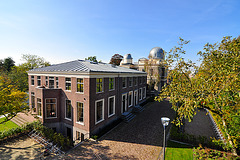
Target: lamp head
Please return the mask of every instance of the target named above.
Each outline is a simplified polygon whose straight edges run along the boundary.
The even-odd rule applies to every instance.
[[[168,126],[170,119],[166,117],[162,117],[161,120],[164,127]]]

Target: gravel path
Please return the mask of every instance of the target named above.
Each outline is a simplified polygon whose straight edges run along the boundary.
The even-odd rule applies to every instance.
[[[185,133],[192,134],[190,135],[195,135],[199,136],[199,135],[207,137],[207,138],[214,137],[216,138],[216,135],[212,127],[212,125],[210,119],[208,115],[206,115],[207,112],[205,110],[201,109],[199,110],[198,110],[196,115],[194,116],[192,121],[190,122],[189,123],[187,119],[185,125]]]
[[[147,160],[157,159],[160,152],[162,148],[163,132],[163,128],[161,122],[161,117],[165,116],[170,118],[172,120],[175,114],[170,108],[170,104],[166,101],[160,103],[158,102],[153,102],[145,106],[145,110],[137,115],[137,117],[128,123],[122,123],[117,127],[109,133],[101,138],[98,142],[85,142],[81,145],[68,154],[68,159],[99,159],[99,157],[103,159],[140,159]]]

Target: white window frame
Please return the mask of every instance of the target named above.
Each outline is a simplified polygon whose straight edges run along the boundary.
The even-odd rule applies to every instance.
[[[72,88],[72,84],[71,80],[72,81],[71,77],[65,77],[65,86],[65,91],[71,92]],[[66,86],[67,82],[71,84],[71,89],[69,91],[67,88],[67,84]],[[66,80],[68,78],[70,78],[70,81],[69,81]]]
[[[135,101],[134,100],[135,107],[136,105],[139,104],[138,95],[138,91],[137,88],[134,92],[134,99]],[[135,98],[135,94],[136,96],[137,94],[136,99]],[[136,104],[136,100],[138,102],[138,103],[137,102]]]
[[[113,77],[109,77],[109,87],[110,85],[110,78],[114,79],[113,80],[113,89],[109,89],[109,91],[111,91],[115,90],[115,78]]]
[[[133,85],[133,77],[129,77],[129,87],[132,87]],[[131,80],[131,84],[130,82]]]
[[[76,79],[77,83],[77,85],[80,84],[80,85],[83,84],[83,92],[78,92],[77,90],[77,94],[78,93],[84,94],[84,78],[78,78]],[[79,79],[82,79],[82,83],[77,81]],[[77,88],[78,90],[78,86],[76,86]]]
[[[108,118],[113,116],[114,114],[115,116],[115,102],[116,104],[115,99],[115,95],[108,98]],[[111,115],[109,114],[110,110],[110,99],[113,98],[114,99],[113,104],[113,113]]]
[[[127,88],[127,77],[122,77],[122,88]],[[123,86],[123,82],[125,79],[125,86]]]
[[[142,92],[142,88],[139,88],[139,95],[138,93],[139,97],[139,101],[140,101],[144,98],[141,97],[143,97]]]
[[[104,99],[100,99],[100,100],[95,101],[95,125],[96,125],[102,122],[103,120],[104,122]],[[97,103],[100,102],[101,100],[103,105],[102,108],[102,119],[98,121],[97,120]]]
[[[136,84],[133,85],[136,86],[138,85],[138,77],[134,77],[134,84],[136,80]]]
[[[52,119],[57,118],[57,99],[55,98],[45,98],[45,117],[47,119]],[[55,99],[56,101],[55,105],[56,103],[56,117],[47,117],[47,105],[46,101],[49,99]]]
[[[42,99],[41,98],[37,98],[37,118],[38,117],[42,118],[43,113],[42,110]],[[39,108],[38,104],[40,104],[41,106],[41,115],[39,115]],[[38,99],[40,99],[40,103],[38,100]]]
[[[122,106],[123,102],[122,104],[123,99],[124,94],[125,96],[126,97],[125,104],[125,113],[128,109],[127,110],[128,106],[127,108],[128,104],[128,97],[127,93],[124,93],[123,95],[122,93],[121,106],[121,113],[123,113],[123,104]]]
[[[134,96],[133,91],[129,91],[128,97],[128,101],[130,98],[129,98],[131,93],[132,97],[131,95],[131,106],[130,103],[128,107],[134,106],[133,105],[133,98]]]
[[[53,86],[51,86],[51,88],[54,88],[54,82],[55,84],[54,80],[55,82],[55,78],[51,76],[49,76],[48,79],[49,79],[48,84],[49,89],[50,87],[50,81],[52,82],[53,80]]]
[[[34,77],[36,77],[32,75],[31,78],[31,86],[34,86],[35,82],[34,81]]]
[[[146,87],[143,87],[144,92],[143,99],[147,98],[146,97]]]
[[[72,121],[72,101],[68,99],[65,99],[65,119],[71,121]],[[66,116],[67,112],[67,106],[66,101],[69,100],[71,105],[71,118],[67,118]]]
[[[79,119],[78,118],[78,112],[77,103],[82,103],[83,105],[83,122],[78,121],[76,120],[76,123],[82,125],[84,125],[84,103],[79,101],[77,101],[76,104],[76,119]]]
[[[41,86],[41,76],[37,76],[37,86]],[[40,85],[39,83],[40,80]]]
[[[96,78],[96,93],[100,93],[104,92],[104,78]],[[98,92],[97,91],[97,83],[98,85],[97,79],[102,79],[102,91]]]
[[[48,77],[49,76],[45,76],[45,84],[47,88],[49,84]]]
[[[55,77],[56,81],[55,80],[56,84],[56,88],[59,88],[59,78],[57,77]]]

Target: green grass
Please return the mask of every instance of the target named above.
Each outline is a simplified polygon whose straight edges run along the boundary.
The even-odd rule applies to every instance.
[[[0,118],[0,132],[11,129],[12,128],[18,127],[18,125],[11,121],[10,120],[6,122],[2,123],[6,118],[4,117],[5,118]]]
[[[168,141],[166,151],[165,159],[168,160],[192,160],[193,158],[193,147],[191,146],[186,145],[170,141]]]

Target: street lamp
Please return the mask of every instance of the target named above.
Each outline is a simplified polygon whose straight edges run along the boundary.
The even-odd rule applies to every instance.
[[[169,123],[170,119],[166,117],[162,117],[161,120],[162,124],[164,128],[164,134],[163,147],[164,151],[163,152],[163,160],[165,160],[165,142],[166,138],[165,133],[165,127],[167,127]]]

